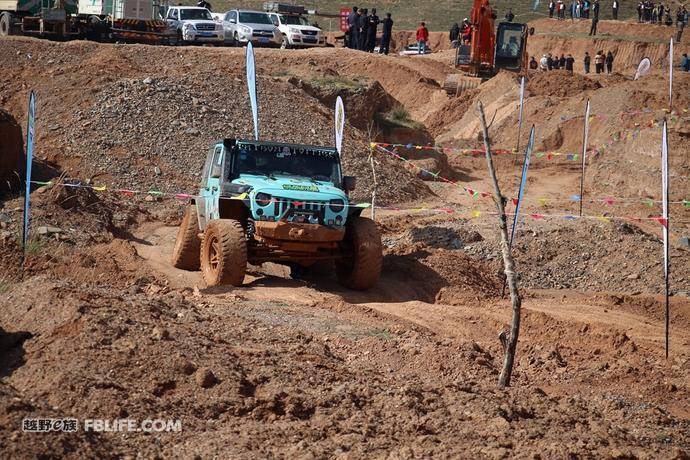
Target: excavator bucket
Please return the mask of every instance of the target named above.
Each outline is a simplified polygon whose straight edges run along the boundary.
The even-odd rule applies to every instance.
[[[477,88],[482,83],[483,79],[479,77],[473,77],[461,74],[451,74],[446,77],[443,87],[449,96],[457,96],[469,90]]]

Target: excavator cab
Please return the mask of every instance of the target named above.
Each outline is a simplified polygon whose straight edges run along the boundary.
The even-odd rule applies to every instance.
[[[494,61],[494,71],[496,72],[501,69],[518,72],[525,68],[526,54],[527,26],[524,24],[509,22],[501,22],[498,26],[496,34],[496,45]]]

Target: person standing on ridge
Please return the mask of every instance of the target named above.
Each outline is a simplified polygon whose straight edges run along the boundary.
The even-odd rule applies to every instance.
[[[358,49],[362,51],[366,51],[366,43],[368,31],[369,16],[367,7],[360,11],[362,13],[358,20],[359,32],[359,38]]]
[[[509,8],[507,14],[506,12],[505,18],[507,22],[512,22],[515,17],[515,16],[512,11],[512,8]]]
[[[416,39],[418,47],[418,54],[425,54],[426,50],[426,45],[428,41],[429,35],[428,30],[425,25],[425,22],[421,22],[419,27],[416,32]]]
[[[531,56],[529,63],[529,69],[532,70],[537,70],[538,68],[538,64],[534,56]]]
[[[382,34],[380,48],[379,52],[388,56],[392,32],[393,22],[391,17],[391,13],[386,13],[386,17],[382,20]]]
[[[584,72],[585,74],[589,74],[590,72],[591,58],[587,51],[586,53],[585,51],[584,62]]]
[[[566,64],[566,59],[564,54],[561,54],[559,61],[559,68],[564,69]]]
[[[596,36],[597,30],[597,26],[599,19],[599,4],[598,0],[595,0],[592,6],[592,19],[591,26],[589,34],[591,36]]]
[[[372,13],[368,18],[367,41],[366,51],[373,52],[376,45],[376,40],[378,24],[380,23],[379,17],[376,14],[376,8],[372,8]]]
[[[548,10],[549,8],[549,18],[553,18],[555,7],[556,5],[554,1],[552,0],[549,3]]]
[[[618,11],[619,7],[618,0],[613,0],[612,7],[612,16],[613,20],[618,20]]]
[[[565,59],[565,70],[572,74],[574,69],[574,64],[575,60],[571,54],[568,54],[566,58]]]
[[[358,7],[354,6],[351,12],[347,18],[348,34],[348,48],[353,49],[357,49],[357,45],[359,41],[358,34]]]
[[[210,11],[212,11],[212,8],[210,3],[205,0],[200,0],[197,4],[196,6],[201,8],[205,8],[209,10]]]
[[[595,70],[597,74],[599,74],[603,72],[604,68],[604,62],[605,58],[603,54],[603,51],[598,51],[594,58],[595,64]]]
[[[547,71],[548,69],[548,64],[547,55],[544,54],[540,60],[539,66],[541,71]]]
[[[460,36],[460,28],[458,24],[459,23],[454,23],[450,30],[449,37],[451,44],[453,48],[457,48],[457,46],[458,40]]]
[[[605,62],[606,66],[607,74],[611,74],[612,72],[614,57],[611,51],[608,51],[608,52],[605,58]]]

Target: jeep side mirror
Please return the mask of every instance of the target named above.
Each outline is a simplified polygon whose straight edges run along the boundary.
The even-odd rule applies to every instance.
[[[529,30],[529,35],[532,36],[534,35],[535,31],[534,27],[530,27]]]
[[[229,22],[235,24],[236,22],[236,20],[234,19],[230,19]]]
[[[354,176],[343,176],[343,188],[346,192],[350,192],[355,190],[356,186],[356,177]]]
[[[222,175],[222,166],[220,165],[214,164],[212,167],[210,177],[216,179],[221,177]]]

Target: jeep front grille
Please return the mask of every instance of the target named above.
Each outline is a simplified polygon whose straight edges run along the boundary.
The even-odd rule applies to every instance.
[[[281,220],[294,221],[298,222],[302,221],[310,223],[315,223],[324,224],[325,212],[328,202],[324,201],[308,201],[308,202],[296,200],[276,198],[274,211],[277,218]]]
[[[215,30],[215,25],[211,24],[198,24],[197,23],[196,28],[198,31],[211,31]]]

